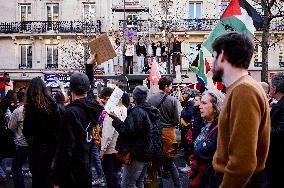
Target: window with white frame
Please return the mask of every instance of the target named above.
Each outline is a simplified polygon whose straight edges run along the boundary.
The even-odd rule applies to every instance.
[[[55,25],[51,22],[58,21],[59,21],[59,4],[57,3],[49,3],[45,6],[47,6],[47,14],[48,28],[49,30],[53,30],[54,28],[53,26]]]
[[[19,4],[20,22],[21,21],[30,21],[31,19],[31,4]]]
[[[20,63],[19,68],[32,68],[32,45],[20,45],[21,55],[21,59]]]
[[[130,28],[136,28],[138,23],[137,24],[137,20],[141,19],[140,18],[138,14],[136,13],[131,13],[126,16],[127,23],[127,27]]]
[[[46,64],[46,68],[58,68],[58,46],[54,45],[47,45],[46,48],[46,57],[47,61]]]
[[[229,3],[229,0],[222,0],[220,6],[220,11],[221,13],[224,12],[224,11],[227,7]]]
[[[202,2],[189,2],[189,19],[201,19],[202,17]]]
[[[94,3],[83,3],[83,19],[86,20],[95,20],[96,16],[96,4]]]

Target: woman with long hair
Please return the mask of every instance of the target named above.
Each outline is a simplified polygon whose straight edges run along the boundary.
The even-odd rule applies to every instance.
[[[46,87],[40,76],[32,79],[28,88],[26,92],[26,95],[24,107],[25,111],[24,116],[23,133],[28,143],[29,157],[29,163],[32,174],[32,188],[52,188],[51,175],[51,168],[55,153],[57,140],[56,135],[60,122],[60,117],[58,108],[50,93]]]

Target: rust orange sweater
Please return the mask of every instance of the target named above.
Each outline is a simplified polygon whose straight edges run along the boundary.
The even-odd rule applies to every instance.
[[[222,188],[240,188],[245,187],[252,175],[264,169],[269,147],[270,123],[270,114],[265,92],[257,82],[249,76],[244,76],[227,88],[227,93],[219,119],[219,127],[217,143],[217,149],[213,159],[213,164],[215,171],[224,174],[223,180],[220,186]]]

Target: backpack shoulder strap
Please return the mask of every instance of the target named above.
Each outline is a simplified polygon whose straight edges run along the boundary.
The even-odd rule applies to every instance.
[[[167,98],[168,94],[165,94],[161,101],[157,106],[156,108],[159,109],[165,100]]]

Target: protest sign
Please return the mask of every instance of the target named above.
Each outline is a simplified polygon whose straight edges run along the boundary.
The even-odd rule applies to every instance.
[[[108,34],[105,34],[89,42],[89,46],[92,54],[96,54],[95,58],[97,63],[97,64],[101,64],[106,61],[114,58],[115,56],[116,58],[116,53],[112,46],[110,41],[107,35]]]
[[[117,87],[116,87],[113,92],[105,106],[105,109],[108,113],[114,111],[112,110],[116,107],[124,92],[120,89]]]

